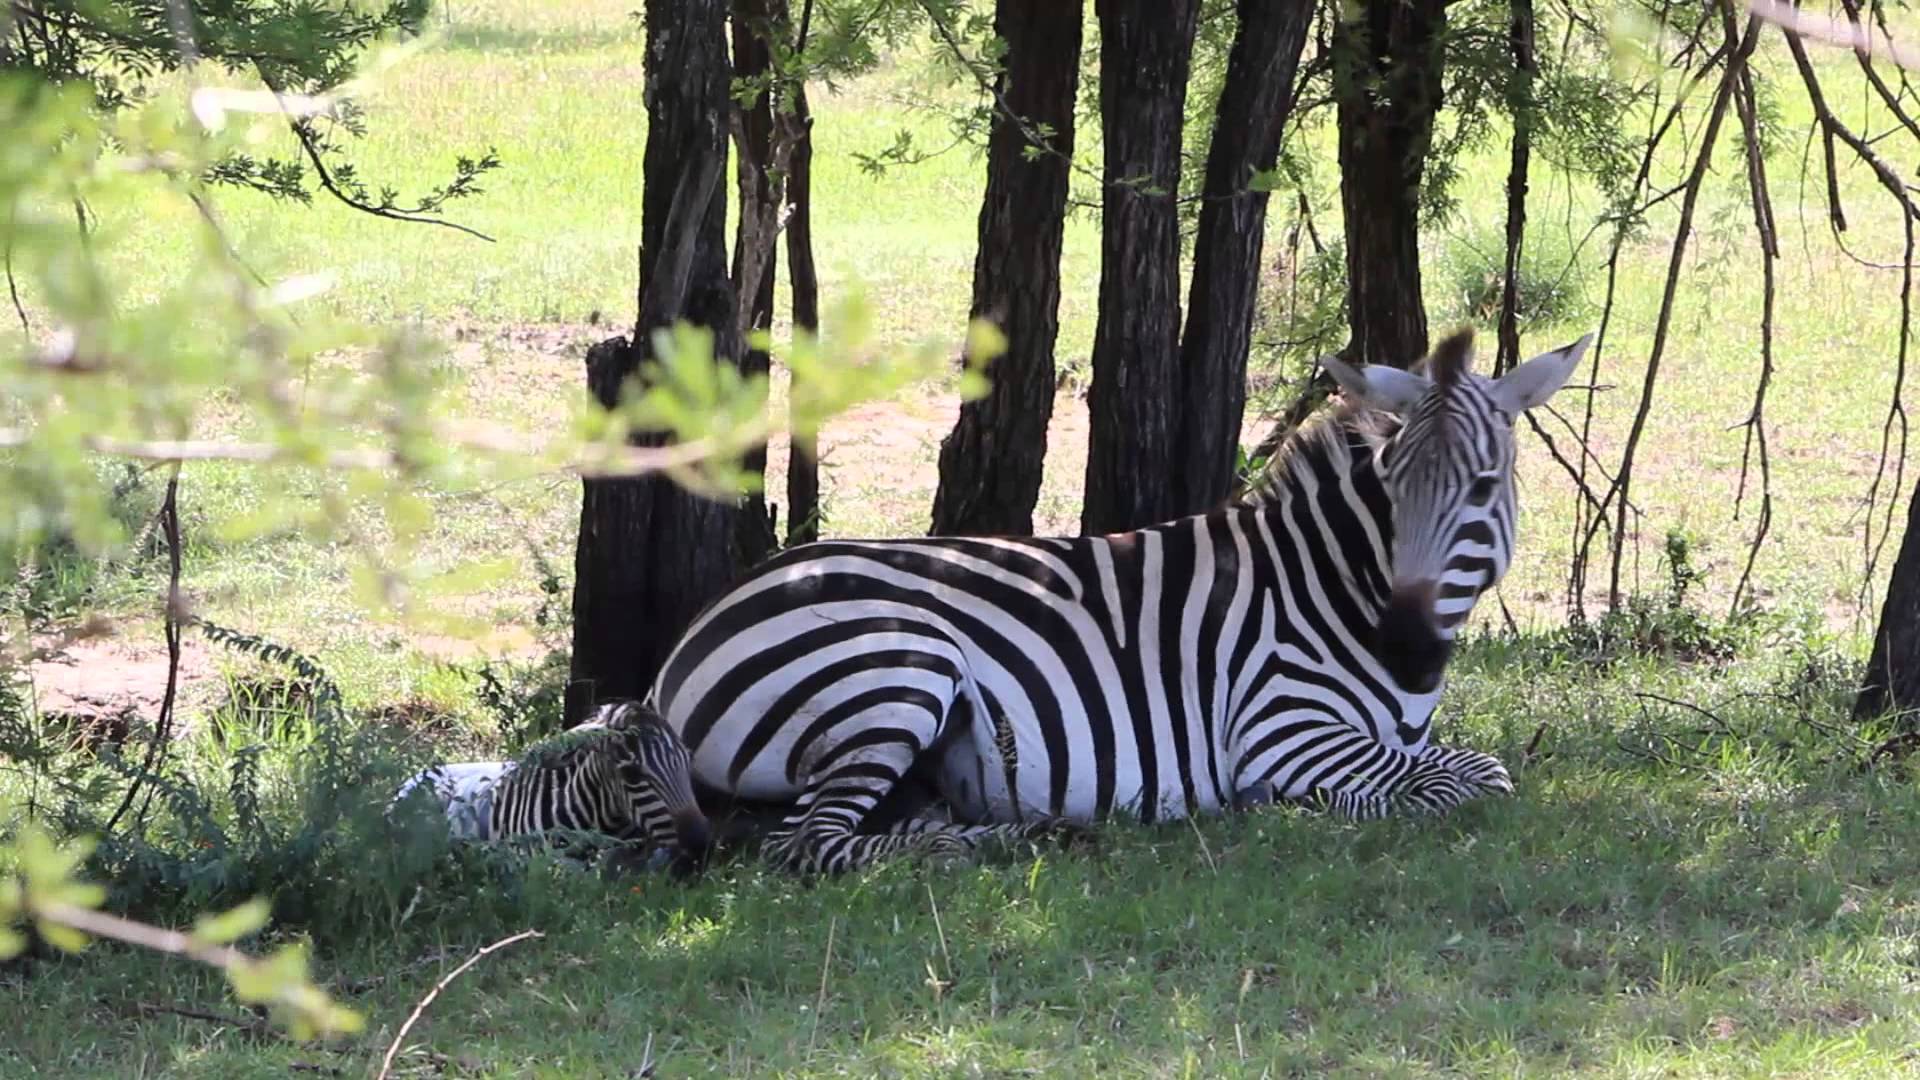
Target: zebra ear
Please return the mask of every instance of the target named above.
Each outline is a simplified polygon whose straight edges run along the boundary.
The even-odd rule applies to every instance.
[[[1369,365],[1362,369],[1356,369],[1332,356],[1325,356],[1321,362],[1346,393],[1365,405],[1390,412],[1405,412],[1427,394],[1433,385],[1431,380],[1423,376],[1383,365]]]
[[[1515,415],[1543,403],[1559,390],[1573,372],[1595,336],[1590,332],[1572,344],[1534,357],[1519,365],[1496,382],[1493,392],[1495,403],[1510,415]]]

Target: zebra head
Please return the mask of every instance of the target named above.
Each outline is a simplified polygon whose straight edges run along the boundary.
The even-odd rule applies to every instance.
[[[1439,342],[1419,372],[1374,365],[1358,370],[1333,358],[1324,360],[1329,372],[1353,401],[1400,418],[1400,426],[1377,450],[1374,461],[1392,508],[1389,592],[1377,628],[1376,648],[1383,666],[1403,690],[1420,695],[1437,690],[1458,629],[1481,594],[1499,581],[1508,568],[1514,543],[1515,499],[1512,474],[1515,456],[1514,426],[1519,414],[1551,398],[1571,374],[1594,336],[1590,333],[1571,345],[1531,358],[1496,380],[1470,371],[1472,330],[1462,330]]]
[[[651,814],[656,805],[671,819],[683,858],[702,858],[712,842],[709,823],[698,803],[692,785],[692,757],[683,740],[657,711],[643,704],[627,701],[602,707],[607,714],[606,726],[619,731],[624,752],[617,768],[638,818]]]

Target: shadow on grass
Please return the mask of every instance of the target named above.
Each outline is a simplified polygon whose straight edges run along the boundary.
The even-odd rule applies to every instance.
[[[732,863],[690,886],[657,876],[612,883],[587,875],[435,874],[433,895],[355,933],[327,934],[322,968],[345,982],[385,976],[349,1000],[373,1019],[369,1036],[331,1060],[349,1069],[377,1058],[392,1020],[480,943],[530,924],[549,933],[471,970],[415,1034],[423,1049],[491,1076],[554,1068],[616,1075],[633,1068],[649,1035],[665,1074],[950,1073],[1412,1075],[1490,1071],[1547,1075],[1885,1073],[1909,1067],[1920,1024],[1912,1005],[1920,964],[1920,794],[1892,775],[1854,772],[1769,692],[1774,675],[1621,664],[1602,680],[1526,667],[1463,681],[1455,701],[1468,742],[1494,745],[1552,719],[1551,758],[1516,768],[1517,797],[1472,804],[1447,818],[1354,825],[1288,810],[1154,828],[1109,824],[1093,850],[943,872],[909,862],[812,884]],[[205,1039],[190,1020],[103,1025],[87,1057],[72,1056],[70,1028],[52,1020],[106,994],[222,1006],[222,989],[210,982],[182,990],[172,961],[125,957],[58,962],[59,975],[19,986],[29,1024],[16,1053],[36,1068],[109,1068]],[[219,1043],[193,1062],[213,1074],[241,1074],[300,1057],[294,1048]],[[1733,734],[1701,731],[1702,717],[1683,709],[1639,709],[1641,686],[1706,702],[1733,695],[1718,711]],[[1664,759],[1635,752],[1651,735],[1667,740]]]

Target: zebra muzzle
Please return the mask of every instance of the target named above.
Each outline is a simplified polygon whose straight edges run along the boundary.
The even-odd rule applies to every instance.
[[[1433,613],[1435,585],[1424,581],[1411,587],[1395,589],[1376,629],[1376,655],[1387,672],[1402,689],[1413,694],[1431,693],[1437,688],[1454,646],[1453,640],[1440,632]]]

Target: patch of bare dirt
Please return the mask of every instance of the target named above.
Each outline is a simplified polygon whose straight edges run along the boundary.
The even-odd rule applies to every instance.
[[[84,725],[101,724],[117,727],[133,716],[150,722],[158,716],[167,681],[168,655],[162,643],[107,637],[74,642],[29,665],[39,713]],[[215,668],[204,643],[188,637],[181,642],[180,696],[184,698],[190,688],[215,678]]]
[[[530,629],[516,625],[499,625],[476,636],[463,636],[410,632],[406,640],[409,647],[432,659],[452,663],[492,658],[539,659],[549,650]]]

